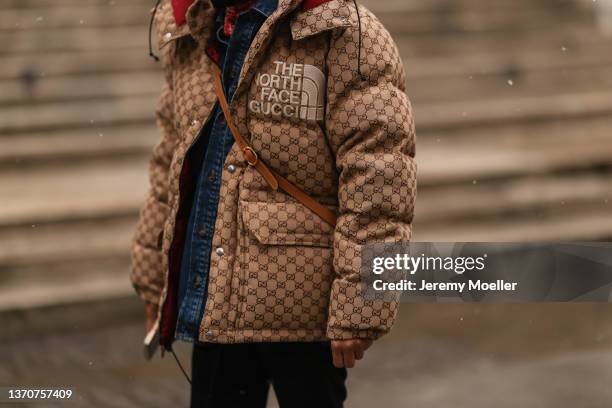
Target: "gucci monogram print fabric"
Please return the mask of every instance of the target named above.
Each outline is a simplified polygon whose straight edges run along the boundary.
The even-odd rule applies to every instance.
[[[300,0],[279,0],[279,5],[257,35],[248,54],[231,108],[236,124],[259,155],[274,170],[339,215],[335,229],[282,191],[273,191],[257,171],[246,165],[236,144],[230,152],[221,179],[220,201],[213,239],[213,250],[209,275],[208,296],[200,329],[200,340],[206,342],[304,341],[357,338],[377,338],[390,330],[397,315],[398,304],[366,299],[361,294],[359,276],[361,248],[365,243],[409,241],[416,191],[415,134],[411,108],[404,87],[405,77],[399,53],[388,32],[368,10],[360,6],[363,45],[361,67],[365,80],[358,73],[358,44],[357,13],[351,0],[333,0],[303,12]],[[157,119],[163,136],[151,159],[151,189],[142,211],[134,243],[132,281],[141,298],[163,305],[168,291],[168,254],[174,238],[177,213],[182,198],[179,179],[187,151],[216,103],[212,85],[211,62],[201,51],[206,29],[214,24],[209,0],[197,0],[187,13],[187,24],[177,28],[171,21],[169,0],[164,0],[156,18],[166,80]]]
[[[174,129],[174,117],[172,109],[172,92],[168,85],[165,85],[161,94],[157,111],[157,125],[161,129],[163,137],[155,148],[151,157],[149,173],[151,186],[141,211],[132,249],[132,257],[131,280],[136,290],[143,300],[158,304],[164,283],[163,265],[160,239],[164,225],[168,217],[168,190],[170,161],[177,142],[177,134]]]

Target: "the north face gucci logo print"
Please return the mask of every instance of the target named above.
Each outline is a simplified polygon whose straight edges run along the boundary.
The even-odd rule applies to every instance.
[[[322,121],[324,117],[324,96],[326,80],[323,72],[314,66],[305,64],[294,64],[278,61],[274,62],[275,69],[274,73],[259,73],[256,78],[256,84],[259,89],[255,98],[249,102],[249,110],[256,114],[268,116],[280,117],[314,121]]]

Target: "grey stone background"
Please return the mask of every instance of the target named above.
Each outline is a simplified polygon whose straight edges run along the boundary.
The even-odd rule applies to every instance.
[[[92,407],[185,407],[189,396],[185,382],[171,358],[148,363],[141,360],[142,313],[127,281],[128,250],[138,209],[147,185],[147,157],[159,134],[153,125],[153,111],[161,80],[159,67],[147,58],[147,26],[152,0],[4,0],[0,1],[0,326],[0,385],[72,386],[78,395],[70,404]],[[612,138],[612,65],[611,40],[601,29],[605,8],[590,0],[363,0],[391,30],[406,63],[407,88],[415,107],[418,132],[419,192],[414,239],[422,241],[502,241],[611,240]],[[609,407],[612,396],[610,391],[612,346],[610,305],[440,305],[403,305],[397,328],[368,352],[367,359],[350,373],[350,407]],[[189,362],[189,347],[179,349],[182,361]]]

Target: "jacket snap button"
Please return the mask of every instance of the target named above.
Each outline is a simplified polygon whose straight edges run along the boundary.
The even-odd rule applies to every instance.
[[[172,34],[171,32],[167,32],[166,34],[165,32],[164,39],[166,40],[170,40],[172,38]]]
[[[236,171],[236,167],[235,166],[230,164],[227,168],[227,169],[230,173],[234,173]]]
[[[223,256],[225,253],[224,248],[220,247],[216,249],[216,254],[219,256]]]

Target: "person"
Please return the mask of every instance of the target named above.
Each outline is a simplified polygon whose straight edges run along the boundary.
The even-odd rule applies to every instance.
[[[398,312],[398,302],[363,297],[360,288],[360,268],[363,245],[378,242],[401,242],[410,240],[416,188],[415,133],[410,103],[405,93],[405,75],[399,53],[389,33],[370,11],[355,2],[340,0],[161,0],[153,11],[155,30],[165,80],[156,117],[163,137],[153,151],[150,166],[151,187],[141,212],[133,246],[131,281],[146,305],[147,329],[158,328],[161,348],[171,351],[174,340],[193,342],[191,407],[264,407],[270,383],[281,407],[342,407],[346,396],[346,368],[353,367],[373,341],[390,331]]]

